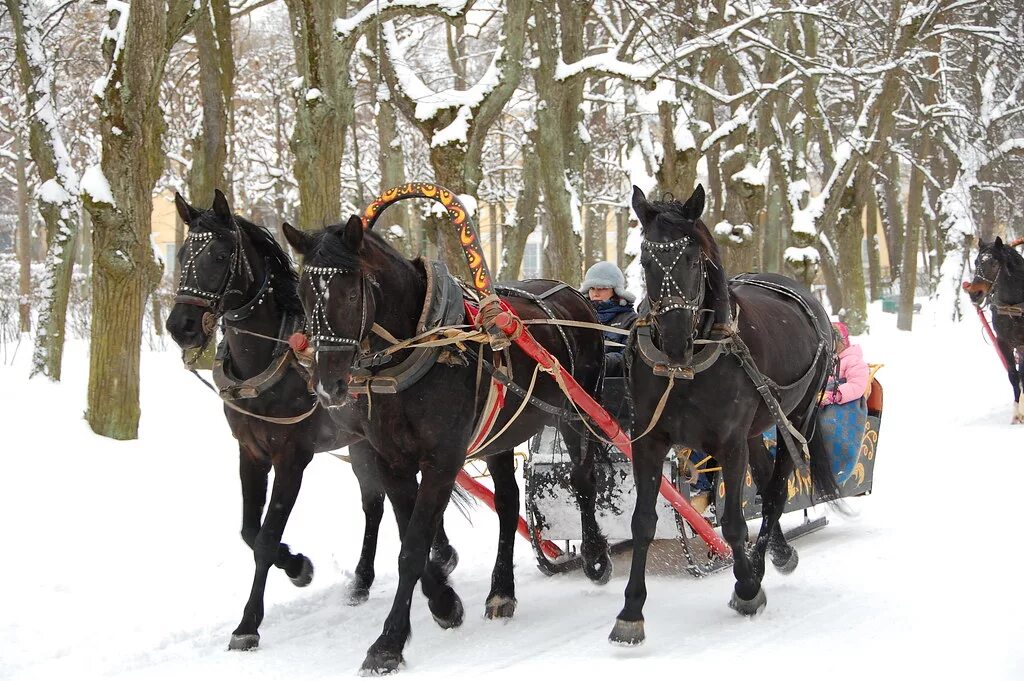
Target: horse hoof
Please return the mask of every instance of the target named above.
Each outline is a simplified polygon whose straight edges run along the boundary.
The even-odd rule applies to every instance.
[[[750,617],[758,615],[766,606],[767,600],[763,588],[759,588],[758,592],[752,599],[748,600],[742,598],[734,591],[732,597],[729,602],[729,607],[742,615]]]
[[[298,587],[304,587],[310,584],[314,575],[314,570],[312,562],[302,554],[298,554],[302,561],[299,573],[295,576],[289,575],[291,582]]]
[[[606,550],[603,554],[594,561],[585,561],[584,567],[584,571],[587,577],[594,583],[598,585],[604,585],[608,583],[612,577],[613,565],[609,554]]]
[[[377,652],[369,652],[363,662],[359,672],[359,676],[380,676],[394,674],[398,672],[399,668],[405,666],[404,658],[400,652],[382,651]]]
[[[645,641],[644,620],[628,621],[616,618],[616,622],[609,636],[609,640],[612,644],[631,647],[640,645]]]
[[[436,623],[443,629],[450,629],[460,627],[464,620],[464,608],[461,599],[453,591],[453,596],[454,600],[452,605],[450,614],[440,616],[432,611],[432,615]]]
[[[446,578],[455,570],[459,562],[459,555],[453,546],[449,545],[447,556],[443,557],[436,552],[432,559],[443,577]]]
[[[772,563],[778,572],[784,575],[789,575],[796,569],[799,563],[799,557],[798,553],[794,548],[790,547],[790,553],[788,558],[781,552],[777,554],[774,551],[771,555]]]
[[[485,617],[488,619],[512,619],[517,605],[517,600],[513,597],[495,595],[488,599],[485,605]]]
[[[357,606],[367,602],[369,595],[369,587],[361,585],[357,586],[354,585],[348,589],[346,601],[349,606]]]
[[[258,648],[260,637],[258,633],[254,634],[232,634],[229,644],[228,650],[248,651]]]

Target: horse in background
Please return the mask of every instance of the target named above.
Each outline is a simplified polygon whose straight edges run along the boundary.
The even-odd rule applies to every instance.
[[[271,565],[282,569],[296,586],[307,586],[313,578],[313,562],[280,541],[298,495],[303,474],[314,453],[349,446],[349,456],[360,487],[365,527],[360,557],[347,596],[351,605],[366,601],[374,576],[374,560],[385,494],[373,456],[359,435],[341,430],[309,391],[308,375],[284,340],[306,323],[298,293],[298,277],[288,256],[267,229],[233,214],[223,193],[216,191],[212,209],[198,210],[177,194],[175,201],[180,217],[190,230],[178,254],[181,271],[175,302],[165,326],[185,356],[197,357],[211,340],[218,319],[222,320],[225,338],[214,370],[226,418],[239,447],[239,471],[242,493],[242,538],[253,551],[256,572],[241,621],[231,636],[230,649],[248,650],[258,646],[267,577]],[[434,547],[434,559],[445,574],[453,569],[458,558],[442,530]],[[264,515],[270,469],[275,472],[269,505]]]
[[[964,286],[973,304],[979,307],[988,305],[992,313],[992,325],[995,331],[997,347],[1007,369],[1007,376],[1013,390],[1014,410],[1013,423],[1024,423],[1024,404],[1020,401],[1024,378],[1024,257],[1010,244],[1005,244],[999,236],[992,243],[979,242],[979,252],[974,263],[975,274],[972,281]],[[1019,362],[1015,354],[1020,356]]]

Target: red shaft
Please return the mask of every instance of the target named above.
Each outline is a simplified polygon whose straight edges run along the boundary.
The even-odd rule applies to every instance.
[[[631,442],[615,420],[576,382],[570,373],[564,370],[547,350],[539,344],[514,313],[506,308],[505,313],[497,315],[495,321],[505,334],[516,342],[522,350],[540,365],[541,369],[553,374],[557,372],[560,381],[565,387],[570,399],[594,420],[596,424],[619,449],[632,461],[633,456]],[[662,476],[660,492],[672,506],[691,526],[716,554],[729,557],[732,551],[722,540],[707,521],[671,483],[668,479]]]
[[[493,492],[487,487],[472,477],[464,470],[460,470],[457,476],[456,481],[461,487],[488,506],[492,510],[496,511]],[[562,554],[561,548],[549,540],[541,540],[540,544],[543,552],[552,560],[559,558]],[[520,516],[518,520],[517,532],[529,541],[531,537],[527,522]]]
[[[976,306],[976,311],[987,335],[991,341],[1000,360],[1006,371],[1011,370],[1002,352],[999,351],[998,342],[982,309]]]

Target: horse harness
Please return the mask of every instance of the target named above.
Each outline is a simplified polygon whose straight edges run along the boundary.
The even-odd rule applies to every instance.
[[[627,374],[631,369],[634,357],[638,357],[657,376],[668,377],[669,384],[644,435],[651,431],[659,419],[675,379],[689,379],[713,366],[721,355],[730,355],[735,357],[766,405],[791,456],[798,472],[802,475],[808,475],[809,452],[806,439],[787,417],[780,403],[783,394],[796,391],[806,391],[814,377],[820,359],[833,340],[831,332],[827,334],[809,305],[798,292],[784,285],[753,278],[748,274],[741,274],[730,280],[739,284],[757,286],[777,293],[797,302],[811,321],[818,334],[818,341],[813,359],[807,372],[793,383],[782,387],[759,371],[748,347],[737,332],[718,342],[697,338],[693,342],[704,347],[693,355],[690,365],[682,367],[673,364],[664,352],[657,347],[652,332],[654,326],[652,317],[656,317],[655,306],[644,299],[637,310],[642,316],[627,340],[626,361]],[[811,416],[819,404],[814,400],[806,417]],[[825,372],[818,380],[823,385],[829,372]],[[691,309],[699,313],[699,304],[694,303]],[[739,307],[734,310],[734,318],[738,317]],[[705,291],[702,283],[700,295]],[[699,327],[694,323],[695,334]]]
[[[185,260],[174,302],[206,308],[202,320],[203,330],[208,340],[212,337],[219,318],[225,335],[217,350],[212,373],[213,385],[200,376],[192,366],[187,367],[198,379],[217,393],[228,407],[242,414],[277,424],[286,425],[297,423],[312,415],[318,406],[315,399],[309,411],[290,417],[273,417],[254,413],[233,403],[238,400],[255,399],[271,388],[290,370],[297,370],[307,383],[311,374],[287,344],[282,351],[275,351],[274,357],[267,369],[248,379],[238,379],[231,375],[230,359],[225,331],[248,334],[284,343],[281,339],[302,327],[304,321],[300,315],[284,313],[277,337],[269,337],[228,326],[249,318],[273,291],[271,270],[269,260],[265,262],[263,282],[255,295],[242,306],[228,310],[224,309],[224,300],[229,293],[243,294],[254,280],[253,271],[241,238],[241,230],[233,223],[235,244],[223,280],[215,292],[204,288],[199,284],[196,268],[197,260],[213,242],[216,236],[213,232],[190,232],[184,243]],[[240,276],[244,276],[244,284],[239,288],[230,288],[233,281]]]

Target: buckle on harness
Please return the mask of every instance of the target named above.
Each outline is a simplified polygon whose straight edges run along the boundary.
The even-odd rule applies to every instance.
[[[656,376],[670,378],[689,380],[693,380],[695,373],[692,366],[683,366],[664,364],[655,364],[653,368],[653,372]]]

